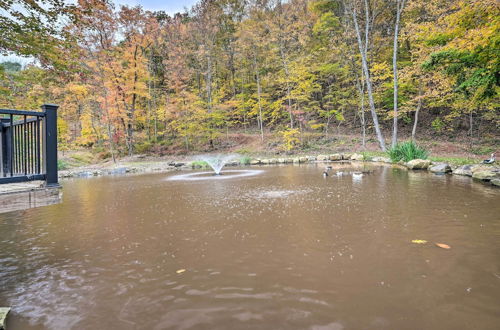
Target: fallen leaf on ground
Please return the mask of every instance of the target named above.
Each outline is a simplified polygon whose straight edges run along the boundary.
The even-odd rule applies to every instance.
[[[436,245],[437,246],[444,249],[450,249],[451,247],[449,245],[441,243],[435,243]]]
[[[413,242],[411,243],[420,244],[424,244],[428,242],[425,240],[416,239],[411,241]]]
[[[178,274],[182,273],[186,271],[186,269],[180,269],[175,272]]]

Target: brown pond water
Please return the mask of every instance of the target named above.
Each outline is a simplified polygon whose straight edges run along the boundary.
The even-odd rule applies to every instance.
[[[456,176],[440,176],[386,167],[374,167],[375,172],[357,179],[350,175],[322,177],[322,165],[262,167],[259,175],[220,180],[170,181],[165,179],[179,173],[64,180],[64,200],[62,204],[0,215],[0,306],[12,306],[8,330],[48,329],[349,329],[500,329],[500,190]],[[448,244],[452,248],[447,250],[434,246],[435,242]],[[428,244],[413,244],[414,239],[428,240]],[[350,166],[335,164],[333,172],[340,168]]]

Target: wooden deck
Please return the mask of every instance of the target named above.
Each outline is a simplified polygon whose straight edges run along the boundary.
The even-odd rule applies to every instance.
[[[60,187],[45,187],[45,181],[33,181],[31,182],[4,184],[0,184],[0,213],[8,212],[55,204],[59,203],[62,198],[62,191]]]

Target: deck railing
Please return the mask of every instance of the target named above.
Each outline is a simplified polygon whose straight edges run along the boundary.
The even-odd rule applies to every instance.
[[[57,160],[57,105],[46,104],[41,107],[43,111],[31,111],[4,109],[0,109],[0,184],[5,183],[11,183],[38,180],[45,180],[47,186],[51,186],[58,185]]]

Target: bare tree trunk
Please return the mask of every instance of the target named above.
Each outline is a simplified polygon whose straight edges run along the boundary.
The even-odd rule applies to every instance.
[[[212,106],[212,85],[211,87],[212,81],[212,61],[211,56],[212,55],[208,54],[207,59],[207,65],[206,84],[206,90],[208,106],[208,109],[211,110]]]
[[[394,111],[393,116],[393,125],[392,146],[393,148],[397,144],[398,126],[398,74],[397,63],[398,41],[398,37],[399,29],[401,14],[403,10],[405,4],[405,0],[396,0],[396,7],[397,7],[394,33],[393,48],[393,66],[394,94],[393,107]]]
[[[419,112],[421,108],[422,104],[422,86],[420,81],[419,86],[419,97],[416,110],[415,112],[414,123],[412,131],[412,141],[415,142],[416,140],[416,133],[418,122],[418,118]]]
[[[330,121],[332,116],[328,116],[327,118],[327,122],[325,126],[325,139],[328,139],[328,129]]]
[[[108,136],[110,144],[110,151],[113,161],[113,163],[116,163],[116,160],[114,150],[114,146],[112,132],[110,115],[109,113],[107,101],[107,90],[108,89],[104,88],[104,105],[107,122],[107,126]]]
[[[366,121],[365,117],[364,100],[365,99],[364,94],[364,83],[361,88],[361,112],[362,132],[362,148],[365,149],[366,149]]]
[[[473,112],[474,111],[470,110],[469,117],[469,123],[470,127],[469,132],[470,137],[469,142],[470,140],[470,149],[474,148],[473,147]]]
[[[278,13],[279,17],[278,18],[279,22],[278,23],[279,29],[278,40],[280,55],[283,66],[285,73],[286,84],[287,98],[288,108],[290,123],[290,129],[291,127],[293,130],[294,124],[292,111],[291,94],[291,90],[289,78],[290,76],[287,60],[285,52],[285,46],[283,42],[283,38],[282,33],[284,27],[281,22],[282,22],[282,4],[280,0],[278,2]]]
[[[258,68],[256,59],[256,55],[254,55],[254,68],[256,77],[257,87],[258,100],[259,112],[259,123],[261,135],[261,139],[262,143],[264,141],[263,124],[262,108],[261,101],[261,93],[260,76]]]
[[[371,113],[377,137],[381,150],[385,152],[386,151],[386,147],[385,143],[380,127],[373,97],[372,84],[370,75],[369,68],[367,61],[367,53],[368,43],[365,39],[366,45],[363,45],[363,40],[362,40],[358,23],[356,12],[354,8],[350,8],[353,20],[362,62],[362,66],[365,79]],[[368,9],[368,4],[365,0],[365,7],[366,25],[365,30],[369,30],[368,23],[370,20]]]

